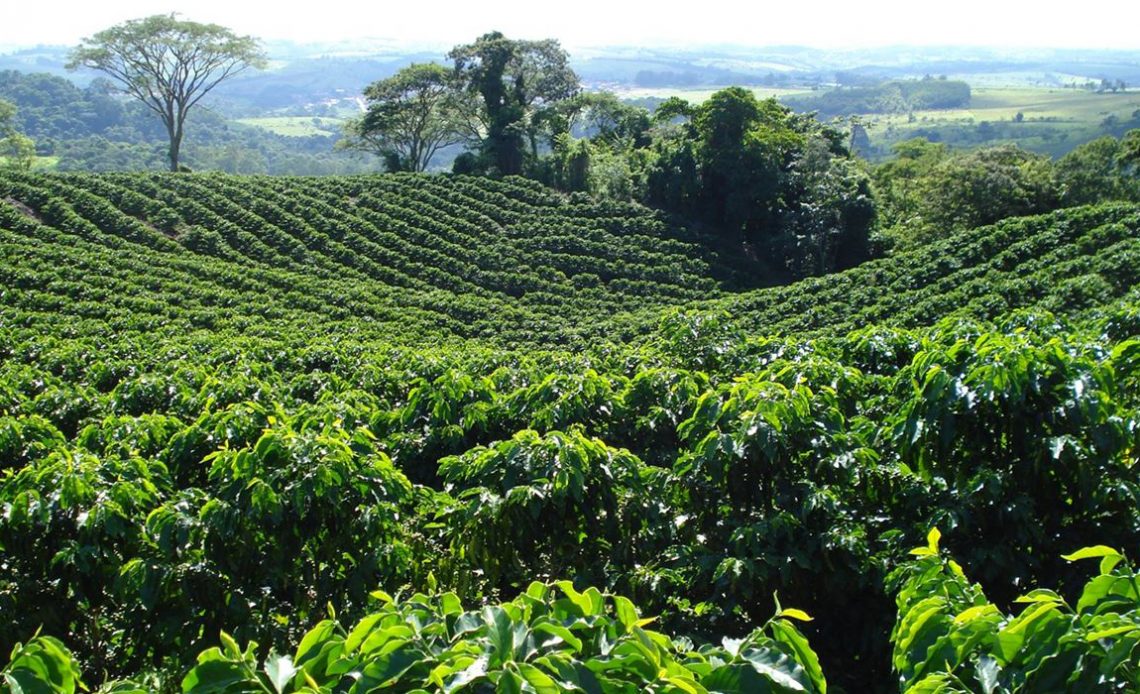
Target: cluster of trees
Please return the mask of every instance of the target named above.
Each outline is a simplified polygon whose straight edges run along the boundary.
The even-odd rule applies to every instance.
[[[896,145],[894,159],[872,168],[852,157],[847,134],[821,122],[817,114],[799,114],[772,99],[760,100],[744,87],[724,88],[699,106],[674,98],[656,104],[653,112],[604,93],[583,93],[557,41],[515,41],[493,32],[448,54],[454,65],[416,64],[368,87],[368,113],[348,126],[351,145],[381,154],[390,170],[424,171],[443,147],[464,147],[453,168],[459,172],[495,175],[522,174],[567,191],[642,202],[686,217],[727,245],[760,262],[765,279],[823,274],[855,265],[892,245],[905,247],[943,237],[958,230],[1071,205],[1140,198],[1136,166],[1137,134],[1092,141],[1056,162],[1009,144],[962,153],[919,138]],[[841,90],[830,96],[845,105],[890,110],[961,105],[971,98],[968,84],[932,78]]]
[[[134,117],[134,108],[114,96],[112,86],[106,80],[96,79],[82,89],[66,79],[45,73],[28,73],[12,70],[2,70],[0,74],[0,95],[19,109],[15,118],[23,132],[34,138],[40,153],[51,153],[57,141],[79,138],[104,133],[113,129],[132,129],[149,126],[150,121]],[[151,128],[145,134],[152,137],[158,134],[157,129]]]
[[[656,136],[646,158],[646,200],[713,225],[731,238],[740,240],[797,276],[821,274],[851,266],[867,257],[866,241],[875,215],[869,180],[851,155],[840,132],[819,123],[811,114],[797,114],[773,99],[759,100],[748,90],[736,86],[719,91],[700,106],[691,106],[678,99],[664,103],[655,114],[658,123],[667,119],[675,124]]]
[[[581,92],[578,77],[568,65],[568,55],[555,40],[527,41],[509,39],[497,31],[480,36],[474,43],[455,47],[448,55],[454,66],[450,69],[438,64],[413,64],[389,78],[369,85],[364,92],[370,104],[365,115],[348,124],[349,145],[374,151],[384,158],[389,171],[426,171],[434,154],[443,146],[464,143],[468,152],[457,161],[457,171],[516,175],[529,172],[538,156],[540,142],[548,143],[555,129],[568,127],[561,104]]]
[[[561,189],[643,202],[683,215],[710,228],[727,244],[746,244],[753,254],[781,273],[797,276],[828,272],[855,264],[866,257],[866,241],[874,216],[869,180],[852,158],[842,134],[807,115],[798,115],[773,100],[759,101],[751,91],[737,87],[721,90],[699,107],[678,99],[667,100],[653,112],[627,104],[608,93],[583,93],[566,54],[556,41],[516,41],[493,32],[449,52],[452,68],[434,64],[416,64],[367,87],[368,112],[348,126],[349,144],[382,155],[389,170],[424,171],[441,148],[462,144],[466,151],[455,160],[455,172],[497,175],[524,174]]]
[[[905,247],[945,237],[953,232],[995,222],[1008,217],[1040,213],[1063,207],[1113,200],[1140,201],[1140,130],[1132,130],[1119,139],[1107,136],[1088,142],[1056,161],[1009,144],[968,151],[952,151],[944,144],[917,138],[894,145],[895,158],[872,169],[882,232],[889,242]]]
[[[192,22],[173,15],[158,15],[118,24],[87,39],[71,53],[70,68],[88,68],[103,74],[82,89],[61,77],[0,71],[0,99],[11,101],[19,110],[11,115],[6,107],[0,120],[13,125],[0,133],[0,145],[7,162],[28,167],[36,154],[52,158],[56,169],[93,171],[151,169],[164,165],[176,171],[188,161],[195,167],[239,173],[343,174],[368,171],[373,163],[329,149],[333,137],[286,138],[252,127],[231,123],[214,110],[194,108],[219,85],[248,69],[265,65],[260,43],[217,25]]]

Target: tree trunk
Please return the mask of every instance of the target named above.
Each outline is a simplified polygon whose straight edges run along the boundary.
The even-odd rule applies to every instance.
[[[179,157],[180,143],[172,137],[169,150],[170,172],[179,172]]]
[[[180,154],[181,142],[183,135],[183,118],[172,119],[167,127],[168,133],[170,140],[169,154],[170,168],[171,173],[180,171]]]

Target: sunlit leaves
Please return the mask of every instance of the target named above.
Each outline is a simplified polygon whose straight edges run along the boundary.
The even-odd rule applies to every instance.
[[[244,652],[223,632],[223,647],[205,650],[182,684],[184,692],[233,691],[299,692],[310,691],[364,692],[385,684],[399,691],[510,691],[555,692],[570,691],[720,692],[744,694],[775,686],[780,691],[825,693],[827,685],[814,652],[796,628],[778,616],[728,648],[705,646],[697,650],[690,644],[644,628],[646,623],[629,600],[590,588],[578,592],[567,580],[553,584],[534,583],[514,601],[480,609],[452,612],[451,598],[419,595],[386,604],[382,610],[367,616],[346,634],[332,621],[324,621],[304,636],[293,658],[271,656],[260,671],[251,656],[253,643]]]
[[[979,586],[969,584],[959,570],[952,569],[949,559],[935,548],[901,569],[906,578],[898,592],[899,615],[892,635],[894,667],[906,692],[937,691],[952,678],[969,691],[995,692],[1108,691],[1133,689],[1140,684],[1140,672],[1135,663],[1135,652],[1140,646],[1140,594],[1137,590],[1137,574],[1116,550],[1101,546],[1082,549],[1065,557],[1070,560],[1113,557],[1117,561],[1102,565],[1100,573],[1086,583],[1080,602],[1072,608],[1054,591],[1036,589],[1018,599],[1020,613],[1008,616],[984,598]]]

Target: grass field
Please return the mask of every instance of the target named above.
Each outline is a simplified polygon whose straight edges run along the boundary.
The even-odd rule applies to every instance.
[[[341,126],[343,120],[338,118],[299,116],[280,116],[276,117],[252,118],[237,119],[237,122],[267,130],[276,134],[288,137],[332,136]]]
[[[916,117],[941,117],[951,119],[971,118],[977,121],[1012,121],[1019,111],[1027,120],[1047,119],[1073,123],[1098,123],[1111,114],[1123,119],[1130,117],[1133,111],[1140,109],[1140,91],[1102,94],[1070,89],[1013,88],[975,88],[972,93],[970,109],[916,112]],[[903,115],[894,117],[905,121],[907,116]]]
[[[32,165],[33,170],[41,171],[54,170],[60,161],[60,157],[56,156],[36,156]],[[4,168],[8,166],[8,161],[7,157],[0,156],[0,168]]]
[[[877,156],[887,155],[893,143],[919,136],[957,146],[973,147],[1002,142],[1013,142],[1027,149],[1055,156],[1062,155],[1081,143],[1106,134],[1116,134],[1137,118],[1140,108],[1140,91],[1100,94],[1081,90],[1021,87],[974,88],[969,108],[961,109],[917,111],[912,114],[870,114],[862,117]]]

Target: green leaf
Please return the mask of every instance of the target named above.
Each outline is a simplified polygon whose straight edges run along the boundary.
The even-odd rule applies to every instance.
[[[488,606],[483,609],[482,613],[484,622],[488,629],[488,635],[492,649],[493,658],[491,662],[492,667],[497,667],[513,659],[514,643],[514,633],[512,621],[509,615],[502,607],[494,606]]]
[[[415,632],[413,628],[404,622],[396,622],[373,630],[359,647],[360,654],[365,657],[371,657],[374,653],[385,652],[395,644],[415,638]]]
[[[928,628],[941,628],[941,620],[945,618],[946,598],[936,596],[922,599],[908,610],[901,623],[895,649],[896,653],[910,654],[916,643],[922,643],[926,637]],[[917,662],[911,666],[918,666]]]
[[[687,694],[707,694],[707,690],[694,679],[689,677],[675,676],[670,676],[663,678],[667,683]]]
[[[1124,559],[1123,555],[1108,555],[1102,558],[1099,568],[1100,573],[1103,575],[1109,574]]]
[[[722,648],[731,656],[734,658],[739,654],[741,646],[745,643],[745,639],[734,639],[726,636],[721,639]]]
[[[486,675],[488,667],[488,659],[485,655],[476,659],[468,665],[443,687],[443,690],[446,694],[457,690]]]
[[[804,611],[796,608],[785,608],[779,612],[776,616],[782,618],[786,618],[793,619],[804,622],[808,622],[813,621],[813,618]]]
[[[589,601],[589,611],[586,616],[595,616],[604,614],[605,610],[605,598],[597,588],[589,587],[583,594]]]
[[[558,694],[562,691],[553,678],[543,672],[538,668],[527,663],[519,663],[517,666],[520,674],[526,682],[540,694]]]
[[[549,634],[557,638],[571,647],[575,653],[581,652],[583,645],[582,641],[567,628],[561,625],[549,622],[541,622],[536,624],[532,628],[532,632]]]
[[[808,691],[795,675],[800,668],[789,658],[784,654],[773,649],[763,648],[748,651],[744,656],[745,661],[749,663],[755,671],[775,684],[795,692]]]
[[[636,626],[639,619],[636,608],[630,600],[621,596],[614,596],[615,613],[618,619],[627,632],[634,626]]]
[[[803,636],[793,624],[787,622],[775,621],[770,626],[773,638],[779,643],[791,648],[798,663],[803,669],[810,682],[816,691],[822,693],[827,691],[827,683],[817,655],[811,647],[807,638]]]
[[[367,663],[361,671],[361,676],[356,685],[360,691],[369,691],[373,688],[382,687],[422,661],[423,654],[415,648],[405,642],[390,650],[386,650],[380,654],[369,658]]]
[[[10,682],[14,693],[17,689],[36,694],[40,692],[74,692],[77,688],[85,688],[79,677],[78,667],[72,655],[60,641],[54,637],[37,635],[26,644],[17,644],[12,653],[11,660],[4,673]]]
[[[497,682],[495,690],[496,694],[523,694],[523,681],[520,676],[509,670],[503,670]]]
[[[1026,608],[1023,612],[1010,622],[997,633],[997,639],[1001,651],[1002,661],[1007,664],[1012,663],[1024,647],[1035,647],[1033,633],[1043,626],[1061,617],[1057,604],[1050,602],[1043,602],[1034,604]]]
[[[1093,608],[1111,595],[1120,583],[1126,579],[1110,574],[1104,574],[1094,577],[1085,584],[1076,607],[1078,612],[1083,613]]]
[[[378,612],[366,616],[359,621],[349,634],[345,642],[345,647],[346,651],[350,652],[357,651],[374,629],[378,623],[386,617],[388,613],[382,612]]]
[[[561,589],[576,607],[581,611],[582,615],[587,617],[602,614],[604,610],[604,596],[595,588],[589,588],[583,593],[578,593],[570,581],[563,580],[556,582],[556,586]]]
[[[941,532],[937,527],[933,527],[927,534],[928,547],[932,553],[937,554],[939,550],[939,543],[941,536]]]
[[[750,667],[736,664],[727,664],[716,668],[707,675],[701,679],[701,683],[707,690],[721,694],[748,694],[744,688],[744,678],[754,676],[754,672]],[[758,692],[763,692],[763,689],[758,689]]]
[[[130,681],[119,681],[104,686],[98,690],[100,694],[152,694],[151,691],[142,686]]]
[[[1068,561],[1076,561],[1090,558],[1113,557],[1121,557],[1121,554],[1113,548],[1102,545],[1088,547],[1082,548],[1071,554],[1066,555],[1062,555],[1062,558]]]
[[[807,688],[798,679],[788,672],[785,663],[792,663],[788,657],[764,649],[751,651],[746,657],[746,663],[737,662],[723,665],[714,669],[706,676],[701,679],[700,683],[707,691],[719,694],[756,694],[796,692],[807,692]]]
[[[220,639],[227,654],[235,658],[241,658],[241,650],[235,640],[228,634],[224,631],[220,631]]]
[[[987,604],[972,607],[965,610],[958,614],[953,620],[955,625],[960,625],[969,623],[979,618],[993,614],[1000,614],[996,606],[987,603]]]
[[[539,602],[545,601],[548,594],[548,589],[546,584],[538,581],[534,581],[529,584],[525,594]]]
[[[223,660],[208,660],[198,663],[182,680],[182,691],[197,694],[224,694],[236,685],[243,684],[249,685],[256,684],[256,681],[250,682],[246,672],[240,664]]]
[[[1085,638],[1086,642],[1093,642],[1098,640],[1136,631],[1140,631],[1140,625],[1122,625],[1089,633]]]
[[[1036,603],[1047,602],[1059,604],[1064,602],[1062,598],[1056,592],[1046,589],[1036,589],[1026,594],[1015,599],[1015,603]]]
[[[458,596],[451,591],[440,596],[441,614],[446,616],[463,614],[462,604]]]
[[[324,620],[308,631],[302,639],[298,647],[293,660],[294,664],[299,666],[319,652],[324,643],[330,639],[335,632],[336,624],[330,620]]]

